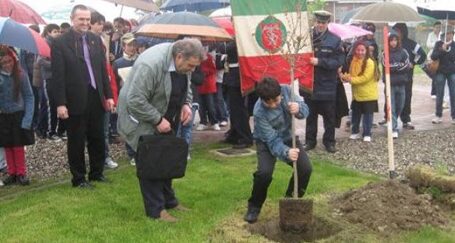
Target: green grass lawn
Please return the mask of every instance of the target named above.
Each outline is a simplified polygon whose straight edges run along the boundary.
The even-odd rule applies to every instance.
[[[120,169],[106,173],[113,183],[108,184],[96,184],[96,189],[92,191],[71,188],[68,179],[63,183],[56,183],[52,186],[27,188],[19,187],[7,189],[10,194],[0,193],[0,242],[169,242],[207,242],[210,235],[220,222],[227,218],[245,211],[246,202],[252,185],[252,174],[256,167],[256,156],[238,158],[219,158],[207,151],[220,146],[216,145],[195,145],[185,178],[174,181],[175,191],[182,204],[192,209],[190,212],[170,212],[181,220],[174,224],[155,221],[145,217],[142,200],[134,167],[129,166],[126,161],[122,161]],[[332,192],[339,192],[358,187],[380,178],[370,175],[362,174],[335,166],[324,160],[313,158],[313,173],[308,190],[308,196],[313,197]],[[274,180],[269,190],[269,202],[277,202],[283,194],[292,169],[283,163],[278,163],[274,176]],[[410,242],[436,242],[449,242],[451,238],[450,234],[427,227],[422,232],[403,235],[403,240]]]

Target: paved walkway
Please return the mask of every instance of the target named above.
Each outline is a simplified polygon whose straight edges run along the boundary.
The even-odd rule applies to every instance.
[[[435,109],[435,100],[431,99],[430,92],[431,87],[429,78],[424,74],[419,74],[414,77],[415,80],[413,88],[412,107],[411,119],[417,130],[411,131],[407,130],[402,132],[411,132],[423,130],[428,130],[446,128],[452,126],[451,124],[450,109],[443,109],[443,124],[433,125],[431,121],[434,117]],[[224,132],[226,132],[228,128],[222,128],[222,131],[213,131],[209,130],[205,131],[193,131],[194,142],[198,143],[217,142],[222,140]],[[375,113],[374,120],[376,123],[383,119],[384,113],[383,114],[384,96],[383,94],[384,86],[380,81],[379,88],[380,95],[379,104],[379,112]],[[343,118],[341,128],[336,130],[336,138],[344,138],[349,137],[350,132],[345,125],[346,118]],[[304,138],[305,128],[305,121],[297,121],[296,133],[302,138]],[[373,129],[373,137],[386,133],[385,127],[379,126]],[[321,139],[323,131],[322,117],[319,117],[318,139]],[[345,84],[346,91],[349,103],[351,99],[351,88],[349,84]],[[195,121],[199,121],[197,117]]]

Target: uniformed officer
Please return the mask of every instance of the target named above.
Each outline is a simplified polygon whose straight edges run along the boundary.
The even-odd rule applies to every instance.
[[[314,82],[312,95],[301,91],[310,110],[310,113],[307,119],[305,139],[305,150],[310,150],[316,147],[317,139],[318,114],[323,117],[324,127],[325,131],[323,137],[323,143],[327,151],[331,153],[336,152],[335,143],[336,109],[337,69],[344,64],[345,57],[342,48],[342,43],[340,38],[329,31],[328,26],[331,16],[330,12],[322,10],[314,12],[315,22],[313,29],[313,38],[314,56],[310,61],[314,68]]]

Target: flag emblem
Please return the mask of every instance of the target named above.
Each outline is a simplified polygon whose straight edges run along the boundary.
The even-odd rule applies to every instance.
[[[280,20],[272,16],[269,16],[259,23],[256,29],[255,37],[257,42],[261,48],[268,52],[273,54],[277,52],[282,48],[285,43],[286,38],[287,34],[286,27]]]

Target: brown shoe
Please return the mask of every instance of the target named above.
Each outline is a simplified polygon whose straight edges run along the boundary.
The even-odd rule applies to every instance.
[[[190,209],[180,204],[179,204],[175,207],[171,209],[173,209],[179,211],[186,212],[190,211]]]
[[[174,223],[178,221],[178,219],[171,215],[165,210],[163,209],[160,213],[160,218],[157,219],[165,222],[167,222]]]

